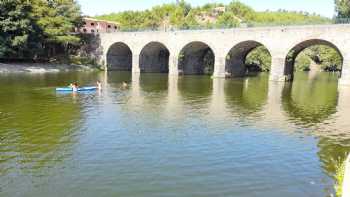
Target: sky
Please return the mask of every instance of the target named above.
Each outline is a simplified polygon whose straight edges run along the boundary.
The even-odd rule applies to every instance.
[[[270,10],[272,11],[280,9],[295,11],[306,11],[312,13],[316,13],[328,17],[333,17],[334,13],[334,0],[242,0],[240,1],[254,8],[255,10],[260,11]],[[176,1],[174,0],[78,0],[82,8],[83,14],[86,15],[92,16],[117,12],[128,10],[141,10],[148,9],[156,5],[160,5],[166,3],[171,3]],[[206,3],[228,3],[233,0],[185,0],[193,6],[197,6],[202,5]]]

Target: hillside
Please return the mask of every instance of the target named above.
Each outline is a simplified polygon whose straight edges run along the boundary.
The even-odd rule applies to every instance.
[[[311,24],[323,24],[332,23],[331,19],[314,14],[311,14],[303,12],[292,12],[283,10],[275,11],[258,12],[246,5],[238,1],[233,1],[227,5],[214,3],[205,5],[200,7],[193,7],[184,1],[178,2],[180,3],[164,4],[160,6],[156,6],[149,10],[139,11],[127,11],[98,16],[96,16],[97,19],[101,19],[115,21],[121,24],[121,29],[124,30],[151,29],[169,29],[173,28],[180,29],[211,28],[227,27],[252,26],[277,25],[288,25]]]

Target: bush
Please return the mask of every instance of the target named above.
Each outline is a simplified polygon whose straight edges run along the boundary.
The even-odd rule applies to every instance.
[[[338,197],[342,197],[342,190],[343,184],[345,173],[346,165],[346,161],[342,159],[339,158],[335,163],[336,163],[336,171],[334,176],[335,180],[335,184],[334,188],[336,192],[336,196]]]

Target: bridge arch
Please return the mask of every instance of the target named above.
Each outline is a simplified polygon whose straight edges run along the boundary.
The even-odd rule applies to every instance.
[[[214,70],[215,56],[213,49],[207,44],[203,42],[199,41],[193,41],[184,46],[181,50],[179,55],[178,64],[178,69],[180,74],[189,75],[201,75],[206,74],[210,75],[213,74]]]
[[[254,50],[257,49],[262,49],[258,52],[262,53],[265,52],[268,57],[266,57],[267,60],[269,65],[267,66],[271,66],[271,54],[269,50],[262,43],[252,40],[248,40],[239,43],[232,47],[226,56],[225,61],[225,72],[226,77],[242,77],[246,75],[248,70],[247,64],[246,60],[248,55]],[[255,66],[257,67],[261,66],[259,62],[254,62]]]
[[[132,52],[129,46],[126,44],[122,42],[116,42],[110,46],[107,52],[106,62],[107,64],[107,70],[112,70],[131,71],[132,69]]]
[[[337,52],[341,59],[341,68],[343,65],[343,59],[344,61],[343,55],[337,46],[331,42],[323,39],[310,39],[308,40],[302,41],[296,44],[290,49],[288,50],[286,56],[285,54],[284,71],[284,75],[287,76],[287,80],[292,80],[294,76],[293,71],[294,73],[295,67],[296,59],[301,52],[306,49],[313,46],[322,45],[327,46],[333,49]]]
[[[170,52],[167,47],[163,44],[159,42],[150,42],[143,47],[140,53],[139,60],[140,72],[151,73],[168,73],[169,71],[169,60]]]

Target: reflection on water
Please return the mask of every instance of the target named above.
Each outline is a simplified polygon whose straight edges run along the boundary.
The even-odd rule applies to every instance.
[[[260,112],[267,101],[268,89],[268,75],[264,73],[256,77],[241,79],[226,80],[225,87],[225,91],[226,101],[232,112],[238,114],[242,116],[249,116],[250,114]]]
[[[127,72],[111,72],[107,73],[69,73],[37,75],[0,75],[0,160],[0,196],[210,196],[238,196],[242,197],[267,196],[271,197],[320,196],[330,196],[333,192],[334,160],[345,155],[350,149],[350,124],[347,118],[350,108],[349,100],[350,88],[338,88],[337,77],[326,73],[322,73],[310,79],[304,73],[297,73],[294,83],[270,83],[266,74],[244,79],[212,79],[206,76],[190,76],[170,77],[160,74],[148,74],[132,75]],[[103,92],[76,94],[55,94],[54,88],[75,81],[85,85],[93,84],[98,80],[103,81]],[[125,89],[120,84],[126,80],[131,86]]]
[[[319,149],[318,156],[319,156],[321,161],[322,161],[322,167],[324,168],[325,172],[331,176],[333,176],[336,172],[335,166],[336,167],[335,163],[339,161],[339,160],[342,161],[346,159],[347,155],[346,153],[349,153],[350,147],[350,139],[347,138],[335,140],[327,137],[320,137],[318,144]]]
[[[323,73],[309,80],[307,73],[300,73],[296,76],[296,80],[292,83],[288,83],[284,86],[282,98],[283,105],[284,109],[291,117],[292,121],[294,121],[298,124],[307,125],[311,125],[321,123],[335,113],[336,111],[338,96],[337,88],[338,84],[336,80],[337,76],[327,73]]]
[[[185,103],[196,105],[206,104],[209,100],[212,93],[212,82],[210,78],[210,76],[186,76],[187,75],[180,77],[180,78],[177,85],[180,93]]]
[[[148,92],[152,93],[157,92],[166,92],[168,88],[168,75],[160,74],[146,74],[148,73],[137,76],[141,79],[140,80],[139,84],[144,92]]]

